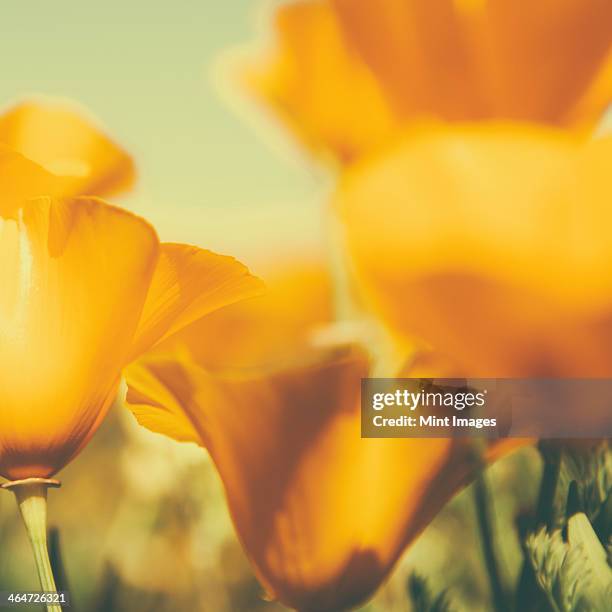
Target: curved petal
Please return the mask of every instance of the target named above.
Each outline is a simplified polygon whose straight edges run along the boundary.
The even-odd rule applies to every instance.
[[[533,127],[469,125],[410,133],[403,141],[352,169],[337,195],[337,207],[344,222],[349,250],[369,303],[398,336],[420,339],[461,365],[467,376],[505,376],[534,374],[605,375],[612,361],[600,331],[612,306],[612,245],[608,238],[611,216],[612,185],[608,179],[612,139],[596,141],[583,146],[565,134]]]
[[[127,369],[128,402],[137,404],[135,414],[142,424],[169,435],[186,423],[179,415],[176,426],[169,426],[168,417],[175,414],[179,405],[213,458],[225,486],[229,506],[241,540],[266,588],[286,605],[302,610],[338,610],[357,604],[373,592],[389,572],[402,551],[465,480],[472,468],[465,452],[448,439],[361,439],[359,395],[361,377],[367,374],[367,362],[357,355],[345,358],[329,357],[313,365],[279,372],[263,378],[218,380],[194,365],[162,360],[146,361]]]
[[[0,474],[10,479],[50,476],[63,466],[82,446],[99,423],[112,398],[138,322],[158,254],[158,242],[155,232],[142,219],[93,199],[58,200],[40,198],[0,211],[0,259],[3,263],[0,273],[0,385],[2,421],[0,432]]]
[[[598,76],[612,45],[612,5],[606,0],[549,0],[526,4],[508,0],[432,0],[424,3],[419,0],[330,0],[337,10],[348,38],[383,84],[397,111],[402,117],[433,115],[447,119],[471,119],[487,117],[512,118],[564,124],[574,107]],[[607,104],[612,94],[612,81],[608,80],[603,104]],[[590,122],[596,121],[605,106],[600,106]]]
[[[0,142],[42,166],[49,172],[65,178],[63,195],[67,197],[81,195],[109,196],[126,190],[133,185],[135,177],[134,164],[130,156],[91,122],[86,120],[62,103],[26,101],[17,105],[0,115]]]
[[[305,355],[313,351],[315,335],[332,320],[332,293],[329,275],[322,262],[308,261],[298,261],[294,259],[290,264],[265,276],[266,290],[263,295],[228,306],[210,314],[172,337],[169,341],[159,347],[160,352],[174,351],[186,348],[193,359],[202,366],[220,370],[278,366],[293,361],[296,354]]]
[[[193,246],[167,243],[161,245],[160,254],[131,351],[131,358],[134,358],[157,343],[162,341],[194,321],[218,309],[241,300],[261,294],[264,286],[259,279],[251,275],[245,266],[233,258],[216,254]]]
[[[156,433],[161,433],[177,441],[201,444],[200,437],[190,418],[182,411],[180,393],[176,393],[169,387],[152,375],[147,365],[155,360],[140,359],[127,367],[124,374],[129,381],[129,406],[139,423],[146,428]]]
[[[245,75],[247,84],[254,93],[273,108],[297,133],[306,146],[318,154],[333,155],[342,161],[348,161],[376,143],[389,132],[393,124],[392,114],[374,77],[353,50],[345,44],[338,20],[326,0],[307,0],[281,6],[275,16],[276,45],[274,49],[246,68]]]
[[[403,118],[434,115],[450,119],[467,118],[486,115],[489,111],[484,98],[474,55],[469,47],[469,41],[461,15],[452,0],[435,0],[424,3],[417,0],[385,0],[381,2],[332,0],[345,31],[347,38],[381,82],[398,116]]]

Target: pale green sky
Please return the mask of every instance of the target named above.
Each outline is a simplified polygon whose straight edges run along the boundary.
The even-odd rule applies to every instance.
[[[224,101],[213,77],[220,53],[254,39],[257,33],[256,15],[261,19],[261,3],[251,0],[150,1],[138,0],[23,0],[3,3],[0,48],[2,71],[0,98],[2,104],[31,93],[67,97],[84,105],[100,119],[112,135],[134,155],[140,172],[138,193],[124,204],[153,221],[162,239],[186,241],[248,259],[255,265],[262,259],[277,258],[289,247],[299,250],[320,243],[321,228],[317,203],[321,198],[323,175],[297,155],[297,148],[272,146],[273,138],[266,139]],[[283,134],[270,125],[263,132]]]

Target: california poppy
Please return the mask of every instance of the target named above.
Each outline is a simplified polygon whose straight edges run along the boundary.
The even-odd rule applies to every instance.
[[[126,369],[128,405],[143,426],[181,441],[195,442],[207,448],[224,484],[229,508],[240,539],[269,595],[298,610],[339,610],[358,603],[370,596],[387,576],[403,551],[477,468],[471,448],[450,439],[362,439],[360,432],[359,382],[370,371],[370,361],[357,346],[320,347],[326,325],[332,324],[329,309],[312,308],[312,285],[288,282],[289,272],[269,281],[269,295],[221,310],[214,316],[215,327],[226,331],[237,325],[247,344],[232,354],[214,344],[203,352],[197,350],[210,336],[211,328],[200,323],[185,329],[182,348],[171,354],[148,355]],[[284,344],[272,325],[277,319],[288,332]],[[210,374],[216,348],[225,367]],[[511,448],[491,447],[490,460]]]
[[[114,396],[123,366],[185,325],[218,308],[259,292],[261,285],[237,260],[185,245],[160,243],[152,227],[142,219],[94,198],[65,199],[46,196],[60,193],[65,179],[51,175],[41,167],[13,152],[0,150],[0,175],[4,178],[0,209],[0,259],[4,262],[0,274],[0,394],[2,398],[0,442],[0,474],[10,479],[52,476],[84,446],[100,424]]]
[[[354,159],[386,139],[392,128],[416,119],[433,118],[454,121],[493,119],[512,119],[578,128],[596,123],[612,96],[612,5],[604,0],[573,0],[518,3],[511,0],[472,1],[434,0],[302,0],[280,7],[276,14],[276,47],[252,63],[248,72],[252,89],[292,127],[307,146],[319,153],[331,153],[343,163]]]
[[[585,142],[558,129],[513,124],[464,124],[453,127],[440,125],[415,128],[347,172],[338,189],[334,207],[343,222],[349,258],[366,304],[387,326],[396,340],[407,348],[419,343],[451,359],[456,373],[473,377],[552,376],[607,376],[611,373],[610,324],[612,317],[612,251],[609,237],[612,190],[609,178],[612,138]]]
[[[310,365],[288,367],[263,376],[213,377],[192,361],[145,359],[127,369],[128,401],[140,422],[150,429],[184,441],[193,441],[207,448],[221,476],[236,529],[257,574],[271,596],[298,610],[339,610],[361,602],[379,586],[405,548],[476,469],[467,447],[454,444],[451,439],[408,440],[360,438],[359,380],[368,373],[367,361],[359,354],[344,357],[329,355]]]

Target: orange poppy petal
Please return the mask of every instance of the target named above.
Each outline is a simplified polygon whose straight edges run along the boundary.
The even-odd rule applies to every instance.
[[[381,82],[399,117],[406,118],[425,115],[440,116],[451,119],[481,116],[487,112],[476,68],[467,43],[466,33],[462,31],[461,17],[452,0],[434,0],[426,3],[415,0],[385,0],[381,2],[337,0],[330,2],[336,9],[348,39]]]
[[[131,188],[135,179],[135,168],[131,157],[92,123],[64,105],[57,103],[22,102],[0,115],[0,142],[42,166],[51,173],[65,177],[63,196],[90,195],[109,196]]]
[[[197,431],[190,420],[183,411],[180,404],[180,398],[175,396],[172,391],[153,375],[144,362],[141,360],[129,365],[125,372],[130,381],[129,394],[129,407],[140,424],[151,431],[157,433],[162,433],[175,440],[183,442],[194,442],[201,445],[201,440]]]
[[[566,123],[574,107],[598,77],[612,46],[612,5],[605,0],[548,0],[527,5],[510,0],[493,0],[486,2],[475,0],[381,0],[332,0],[348,38],[383,84],[397,111],[404,118],[431,115],[447,119],[471,119],[489,117],[524,119],[555,123]],[[605,96],[599,100],[607,105],[612,94],[612,80],[607,80]],[[596,122],[605,106],[599,106],[589,121]]]
[[[471,472],[472,466],[464,451],[447,439],[361,439],[359,395],[361,377],[367,374],[367,364],[361,356],[325,359],[315,365],[282,371],[263,378],[216,380],[194,364],[148,359],[137,372],[127,368],[128,402],[138,403],[136,416],[146,426],[154,422],[155,430],[171,435],[181,424],[163,430],[178,401],[213,458],[224,484],[229,505],[239,536],[265,587],[284,604],[302,610],[338,610],[359,603],[380,585],[405,547],[433,517]],[[163,419],[153,416],[163,411]],[[141,373],[148,369],[148,378]]]
[[[322,262],[292,260],[291,264],[265,276],[266,292],[261,296],[233,304],[210,314],[174,335],[170,340],[159,347],[160,352],[174,351],[178,347],[187,348],[193,359],[200,365],[218,370],[225,369],[247,368],[257,366],[276,366],[293,361],[296,354],[303,355],[313,350],[314,336],[332,320],[332,293],[329,275]]]
[[[497,106],[505,116],[563,124],[569,119],[574,108],[584,94],[598,78],[612,49],[612,5],[605,0],[548,0],[523,6],[511,0],[496,0],[484,4],[480,37],[482,41],[481,57],[484,61],[489,86],[495,95]],[[590,121],[595,124],[612,97],[612,80],[608,80],[606,97],[600,99],[601,105],[593,109]]]
[[[611,222],[612,186],[608,178],[612,138],[582,145],[565,134],[533,126],[499,125],[468,125],[411,132],[403,141],[352,169],[339,191],[337,205],[345,224],[348,247],[368,302],[398,336],[420,339],[461,366],[466,376],[506,376],[532,374],[604,375],[611,362],[604,338],[595,329],[610,311],[612,247],[607,235]]]
[[[137,325],[158,253],[157,237],[149,225],[131,214],[92,199],[58,200],[39,198],[11,208],[9,213],[0,216],[0,259],[3,263],[0,279],[0,384],[3,421],[0,436],[0,474],[10,479],[52,475],[72,457],[93,432],[111,401]]]
[[[328,2],[320,0],[305,0],[280,7],[275,15],[276,48],[245,70],[246,82],[252,91],[275,109],[279,114],[297,133],[304,143],[318,154],[333,155],[342,161],[348,161],[377,142],[388,133],[393,123],[390,111],[376,81],[358,56],[344,42],[340,25]]]
[[[262,293],[263,285],[259,279],[251,275],[245,266],[233,258],[216,254],[193,246],[167,243],[162,245],[159,258],[148,294],[130,357],[134,358],[157,343],[167,338],[189,324],[219,308]]]

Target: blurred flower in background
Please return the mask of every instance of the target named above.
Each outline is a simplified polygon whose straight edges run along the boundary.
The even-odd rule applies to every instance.
[[[347,45],[337,18],[329,3],[316,1],[293,3],[281,6],[274,18],[278,47],[254,62],[251,52],[245,59],[242,69],[245,82],[268,104],[283,118],[309,148],[322,155],[330,155],[347,162],[391,132],[395,119],[380,85],[367,67]]]
[[[519,350],[517,333],[498,306],[512,298],[507,291],[523,292],[524,283],[515,277],[513,287],[474,287],[480,280],[461,278],[461,257],[478,248],[467,239],[445,244],[451,230],[465,236],[462,224],[467,223],[481,239],[496,245],[496,253],[483,259],[498,276],[513,257],[518,277],[529,272],[525,262],[518,262],[515,228],[519,214],[536,250],[529,257],[549,261],[555,256],[544,245],[567,240],[572,228],[563,229],[555,219],[558,214],[541,184],[549,179],[549,192],[561,188],[565,168],[557,167],[558,175],[544,179],[569,137],[546,129],[557,125],[587,139],[601,119],[612,93],[612,22],[609,3],[599,1],[548,3],[527,7],[503,0],[472,2],[390,0],[378,3],[309,0],[282,4],[275,12],[274,42],[256,56],[241,59],[247,87],[285,121],[310,150],[335,157],[348,169],[331,215],[340,217],[340,227],[331,222],[335,301],[343,305],[341,316],[384,322],[375,342],[389,344],[382,353],[387,362],[415,360],[421,373],[464,372],[458,365],[456,351],[485,351],[472,373],[528,373],[562,371],[554,364],[546,364],[544,353],[555,354],[554,343],[531,331],[543,303],[539,295],[521,309],[505,306],[520,329],[529,329]],[[436,293],[430,286],[422,303],[411,292],[406,279],[412,273],[417,279],[442,265]],[[483,300],[483,309],[466,308],[483,330],[484,346],[477,341],[477,330],[457,313],[460,295]],[[572,346],[573,369],[565,365],[563,371],[596,373],[606,366],[577,356]],[[485,207],[496,227],[482,227],[481,209],[474,209],[474,219],[466,218],[460,202]],[[434,151],[446,123],[449,145],[441,152]],[[425,326],[429,320],[432,328],[424,333],[405,333],[405,326]],[[490,150],[479,150],[475,158],[473,141],[491,140]],[[583,330],[572,336],[586,350]],[[496,350],[505,361],[505,369],[492,358]],[[427,227],[418,227],[419,217],[431,219]],[[516,175],[524,165],[525,175],[515,186]],[[426,353],[433,370],[422,370]],[[540,327],[555,326],[545,315]],[[445,307],[450,311],[446,321],[438,311]],[[384,296],[372,286],[385,284]],[[399,161],[409,148],[410,162]],[[390,322],[390,316],[401,317],[404,323]],[[389,303],[394,302],[396,314],[390,315]],[[367,168],[381,168],[376,177]],[[573,291],[581,292],[576,276]],[[585,199],[575,195],[575,207]],[[444,250],[448,264],[440,264]],[[541,127],[526,128],[526,121]],[[381,355],[380,346],[369,348]]]
[[[271,106],[310,149],[348,163],[391,136],[399,125],[415,120],[434,119],[457,121],[496,119],[522,120],[587,130],[597,123],[612,94],[612,9],[606,0],[579,0],[549,1],[526,5],[507,0],[431,0],[302,0],[282,5],[275,14],[275,43],[256,59],[246,59],[245,78],[262,101]]]
[[[435,349],[455,363],[455,374],[477,377],[552,376],[610,376],[612,355],[608,352],[612,289],[609,204],[611,196],[608,165],[612,155],[611,138],[583,142],[564,132],[536,126],[489,123],[485,125],[440,126],[409,131],[385,149],[352,168],[343,178],[335,199],[335,207],[344,223],[347,250],[366,303],[377,313],[408,352],[415,342]]]
[[[97,127],[94,119],[85,119],[86,111],[66,101],[46,100],[24,101],[14,105],[0,115],[0,142],[39,165],[54,175],[62,177],[61,193],[45,193],[45,195],[60,195],[64,197],[84,195],[109,197],[131,189],[135,181],[135,169],[133,160],[128,153],[110,139],[101,128]],[[7,176],[7,180],[14,180],[13,176]],[[41,195],[33,191],[32,195]]]

